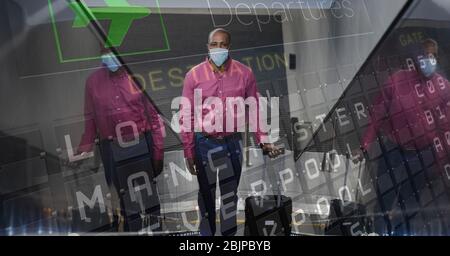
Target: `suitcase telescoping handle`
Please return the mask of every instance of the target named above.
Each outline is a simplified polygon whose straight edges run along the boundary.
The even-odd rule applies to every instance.
[[[265,167],[263,171],[263,181],[267,180],[266,179],[266,172],[269,176],[269,178],[275,178],[272,180],[276,181],[274,187],[273,185],[272,189],[277,199],[277,207],[281,207],[282,197],[280,186],[281,182],[278,177],[279,176],[275,174],[275,171],[273,167],[273,162],[277,161],[284,161],[279,159],[279,157],[272,159],[267,155],[263,155],[264,165]]]

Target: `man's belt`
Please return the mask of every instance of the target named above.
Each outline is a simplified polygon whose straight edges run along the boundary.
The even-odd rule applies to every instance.
[[[208,139],[214,140],[221,143],[226,143],[228,140],[233,139],[240,139],[241,137],[241,133],[235,133],[224,136],[220,135],[214,135],[203,132],[201,132],[200,135]]]

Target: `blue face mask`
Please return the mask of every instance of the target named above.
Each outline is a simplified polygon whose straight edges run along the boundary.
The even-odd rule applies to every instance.
[[[101,60],[102,58],[102,63],[112,72],[116,72],[121,66],[121,64],[117,58],[111,53],[107,54],[102,55]]]
[[[228,58],[229,57],[229,53],[228,49],[218,48],[214,48],[209,50],[209,55],[210,59],[214,62],[215,65],[219,67],[223,65]]]
[[[422,73],[424,76],[429,78],[430,77],[436,72],[437,68],[437,62],[435,58],[429,57],[428,58],[424,58],[419,61],[420,63],[420,69]]]

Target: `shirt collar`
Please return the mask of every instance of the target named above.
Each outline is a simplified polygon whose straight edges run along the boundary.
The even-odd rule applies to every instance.
[[[119,70],[115,72],[110,72],[108,68],[104,66],[102,66],[107,74],[109,76],[107,77],[118,79],[123,78],[127,76],[127,72],[126,71],[123,67],[119,68]]]
[[[206,60],[211,68],[213,72],[223,72],[228,71],[229,67],[230,68],[232,61],[231,57],[229,57],[227,61],[219,68],[211,62],[211,61],[207,56]]]

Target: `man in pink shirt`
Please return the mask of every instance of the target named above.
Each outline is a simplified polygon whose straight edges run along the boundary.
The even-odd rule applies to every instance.
[[[181,102],[182,137],[184,148],[184,153],[190,173],[197,176],[199,184],[199,191],[198,202],[201,214],[200,231],[202,235],[214,235],[216,230],[215,196],[217,176],[219,177],[219,184],[222,202],[220,211],[221,231],[222,235],[232,235],[236,233],[237,190],[240,178],[242,166],[242,139],[239,132],[241,127],[235,122],[230,123],[228,119],[230,111],[238,115],[243,113],[236,113],[234,106],[230,106],[227,100],[233,97],[258,102],[258,94],[255,77],[250,68],[229,57],[229,51],[231,44],[231,36],[229,32],[220,28],[210,32],[208,43],[209,56],[206,60],[193,68],[186,74],[182,96],[187,102]],[[270,157],[277,157],[282,151],[267,141],[267,136],[261,130],[258,124],[255,130],[257,142]],[[250,113],[251,125],[255,125],[259,110],[256,108]],[[204,107],[196,114],[194,106],[196,100],[200,100]],[[209,103],[205,103],[212,98],[216,99]],[[195,116],[199,113],[200,120]],[[231,119],[236,121],[236,117]]]
[[[88,77],[86,84],[84,114],[85,112],[85,130],[78,148],[78,151],[82,156],[93,150],[95,138],[100,138],[100,150],[105,171],[106,181],[110,187],[114,186],[120,195],[120,190],[131,188],[123,188],[120,183],[117,171],[118,166],[125,162],[129,163],[144,159],[148,159],[153,170],[146,170],[150,179],[154,178],[162,171],[164,151],[163,150],[164,126],[161,118],[154,107],[144,95],[113,53],[108,49],[102,48],[102,67]],[[123,200],[120,196],[121,214],[125,217],[125,230],[129,229]],[[154,214],[159,215],[159,209],[151,210]]]
[[[404,151],[416,151],[431,147],[435,154],[436,161],[441,164],[442,169],[448,162],[450,146],[450,83],[443,76],[436,72],[438,65],[437,57],[438,51],[438,45],[433,39],[426,39],[423,44],[423,52],[415,59],[407,59],[408,70],[400,70],[389,77],[383,87],[382,92],[374,100],[370,108],[371,114],[370,123],[361,140],[361,149],[365,151],[369,150],[371,144],[375,142],[378,135],[387,137],[389,143],[394,143],[401,146]]]
[[[416,57],[406,59],[407,69],[398,71],[391,75],[384,84],[379,95],[374,99],[369,109],[371,113],[369,126],[361,138],[361,150],[369,154],[376,144],[384,151],[383,158],[376,160],[378,167],[374,170],[378,189],[381,199],[385,197],[393,187],[389,184],[397,184],[398,188],[397,197],[402,197],[389,203],[388,200],[382,200],[379,208],[383,214],[378,213],[373,215],[375,219],[381,218],[385,221],[374,221],[376,230],[386,230],[392,234],[403,233],[401,225],[395,226],[403,217],[402,211],[398,211],[399,205],[402,203],[406,213],[413,214],[418,210],[414,203],[417,197],[423,206],[427,203],[427,190],[418,184],[427,182],[424,175],[415,175],[422,170],[430,181],[442,175],[449,177],[450,123],[450,82],[438,73],[438,43],[430,38],[423,42],[421,51]],[[404,198],[400,190],[408,177],[414,180],[417,189],[414,199]],[[359,152],[361,157],[364,152]]]
[[[388,184],[398,184],[397,196],[405,196],[399,192],[406,178],[414,179],[415,184],[426,183],[422,175],[412,176],[423,170],[429,180],[437,179],[442,174],[446,177],[450,177],[449,155],[450,145],[450,82],[438,73],[438,43],[431,39],[423,41],[422,50],[416,57],[406,59],[408,69],[395,72],[385,82],[379,95],[374,99],[369,107],[370,115],[369,126],[363,134],[361,140],[361,150],[353,153],[360,156],[360,161],[365,152],[370,155],[372,149],[380,147],[383,151],[383,158],[374,161],[379,167],[374,170],[374,176],[383,178],[377,179],[376,182],[381,198],[393,187]],[[376,230],[387,230],[392,234],[397,234],[396,221],[403,218],[402,213],[395,210],[400,201],[406,202],[408,198],[400,198],[391,202],[383,199],[380,206],[383,215],[373,214],[374,218],[383,218],[386,222],[376,220],[377,225]],[[416,196],[422,205],[426,204],[427,190],[420,186],[416,188]],[[404,204],[405,210],[410,215],[418,210],[412,203]],[[398,232],[403,232],[400,227]]]

